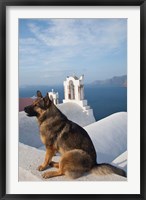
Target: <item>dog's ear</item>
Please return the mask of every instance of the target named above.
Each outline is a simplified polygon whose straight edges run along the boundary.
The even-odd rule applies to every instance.
[[[41,92],[38,90],[37,92],[37,96],[38,98],[42,98],[43,97]]]
[[[47,93],[46,96],[42,99],[44,99],[45,107],[48,108],[51,104],[52,101],[50,99]]]

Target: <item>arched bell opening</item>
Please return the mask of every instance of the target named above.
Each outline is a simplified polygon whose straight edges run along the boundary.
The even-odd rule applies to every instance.
[[[68,95],[68,99],[72,100],[75,99],[75,88],[72,80],[70,81],[69,82]]]

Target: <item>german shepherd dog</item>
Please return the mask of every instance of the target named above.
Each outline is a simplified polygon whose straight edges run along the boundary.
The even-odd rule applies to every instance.
[[[47,171],[42,175],[45,179],[57,176],[66,175],[74,179],[79,177],[83,175],[84,173],[89,172],[99,175],[109,174],[114,173],[126,177],[125,171],[109,164],[104,163],[102,164],[97,164],[96,159],[96,152],[92,142],[88,134],[82,127],[75,123],[69,120],[52,102],[47,95],[43,97],[40,91],[37,91],[37,97],[32,104],[24,108],[24,112],[25,111],[29,117],[36,116],[39,125],[40,137],[42,141],[46,148],[46,153],[44,162],[38,167],[38,170],[41,171],[45,170],[49,165],[52,167],[58,168],[57,170]],[[56,152],[58,152],[61,154],[61,158],[59,162],[53,162],[52,159]]]

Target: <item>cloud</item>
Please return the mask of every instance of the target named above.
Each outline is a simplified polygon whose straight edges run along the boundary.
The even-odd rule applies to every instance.
[[[34,24],[28,24],[29,27],[31,31],[39,40],[43,42],[50,47],[68,46],[71,46],[78,45],[79,41],[78,35],[76,33],[73,24],[73,20],[55,19],[57,20],[49,20],[48,24],[47,22],[46,24],[46,28],[41,29],[40,27]]]
[[[102,47],[109,46],[112,48],[116,46],[120,45],[123,40],[126,39],[127,34],[126,31],[126,23],[123,23],[123,20],[111,19],[110,20],[110,21],[105,23],[104,19],[102,24],[101,21],[103,20],[95,19],[87,19],[89,20],[81,19],[54,19],[50,20],[45,20],[46,24],[45,28],[39,26],[40,22],[39,23],[39,24],[32,23],[32,22],[28,24],[28,26],[30,30],[35,36],[38,40],[42,42],[49,47],[60,47],[83,46],[88,45],[93,46],[98,45],[98,48]]]
[[[126,28],[126,23],[121,20],[114,19],[108,20],[103,20],[103,24],[101,19],[87,19],[89,20],[81,19],[53,19],[51,20],[45,20],[46,24],[45,28],[40,26],[36,23],[32,23],[28,24],[29,29],[40,43],[46,45],[50,50],[50,59],[54,58],[54,56],[59,58],[59,61],[65,59],[76,56],[78,53],[82,56],[89,56],[87,57],[93,56],[92,51],[97,57],[99,52],[101,52],[99,56],[106,53],[120,48],[121,44],[126,40],[127,36]]]
[[[31,71],[34,69],[43,73],[49,73],[48,67],[50,70],[50,75],[44,75],[44,77],[51,76],[55,75],[56,69],[59,68],[58,75],[62,77],[65,73],[65,69],[68,73],[73,71],[73,66],[79,66],[86,69],[86,65],[91,66],[91,62],[97,63],[99,60],[104,59],[106,55],[118,53],[119,55],[123,47],[124,47],[126,51],[127,35],[127,23],[126,19],[41,19],[37,20],[37,19],[32,20],[26,19],[26,31],[31,34],[21,37],[21,33],[20,31],[19,46],[19,62],[20,68],[26,71],[28,70]]]

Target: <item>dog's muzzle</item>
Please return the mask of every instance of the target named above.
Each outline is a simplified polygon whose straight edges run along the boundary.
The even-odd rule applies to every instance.
[[[28,114],[26,115],[31,117],[32,116],[37,116],[37,112],[35,110],[34,112],[34,107],[32,106],[28,106],[24,108],[24,111]]]

